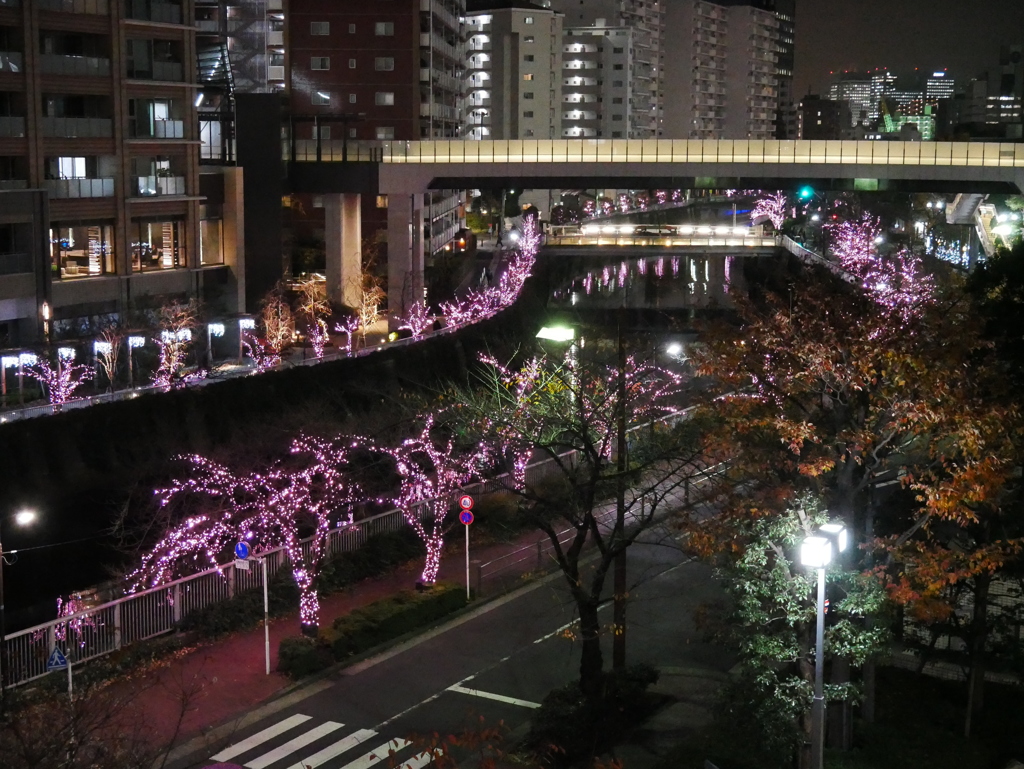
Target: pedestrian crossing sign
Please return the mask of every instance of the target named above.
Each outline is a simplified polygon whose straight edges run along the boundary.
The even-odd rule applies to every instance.
[[[47,661],[46,668],[48,672],[59,670],[65,670],[68,666],[68,662],[65,656],[58,647],[54,647]]]

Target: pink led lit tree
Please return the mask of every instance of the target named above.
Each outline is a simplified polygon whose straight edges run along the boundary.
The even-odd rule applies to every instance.
[[[701,425],[683,419],[677,426],[659,424],[631,432],[623,472],[613,451],[617,443],[620,412],[627,426],[637,426],[671,410],[681,382],[676,375],[627,355],[621,369],[623,380],[619,388],[619,363],[602,360],[601,344],[589,344],[562,360],[538,356],[518,366],[500,364],[487,356],[477,374],[477,388],[451,392],[451,418],[458,421],[469,441],[493,446],[493,459],[508,472],[497,480],[519,498],[520,515],[547,535],[553,558],[560,566],[579,613],[578,637],[582,646],[580,685],[586,697],[598,697],[603,667],[601,638],[604,631],[598,612],[606,577],[615,559],[652,525],[671,497],[684,488],[699,470],[703,439]],[[528,479],[524,467],[531,455],[550,461],[551,470],[542,479]],[[610,511],[601,504],[620,482],[625,490],[622,505]],[[585,552],[597,553],[593,567],[585,572],[580,561]],[[567,542],[563,531],[567,524],[572,532]]]
[[[787,218],[788,199],[782,191],[777,193],[756,199],[751,215],[751,221],[755,222],[761,218],[767,217],[776,230],[780,230]]]
[[[55,365],[40,357],[36,362],[24,370],[25,374],[36,379],[43,385],[54,412],[59,412],[64,404],[73,399],[74,392],[87,381],[93,379],[94,371],[90,366],[74,364],[75,352],[74,348],[58,348]]]
[[[353,349],[353,344],[356,331],[358,331],[360,326],[360,320],[358,316],[350,316],[335,326],[335,332],[346,334],[346,354],[351,356]]]
[[[159,313],[160,319],[158,332],[154,339],[159,351],[159,365],[152,379],[152,384],[161,387],[168,387],[179,378],[186,364],[187,355],[192,341],[193,331],[198,320],[198,305],[194,300],[184,304],[176,302],[161,307]]]
[[[485,449],[476,454],[459,454],[452,436],[443,434],[432,415],[424,418],[422,430],[418,436],[405,440],[398,448],[384,449],[395,461],[395,469],[401,480],[400,488],[393,501],[407,522],[425,544],[426,557],[419,583],[430,586],[436,581],[444,545],[444,536],[449,526],[449,513],[454,508],[457,493],[475,475],[487,455]]]
[[[246,540],[256,552],[283,546],[287,552],[294,578],[300,590],[300,617],[304,633],[315,635],[319,619],[318,580],[321,566],[327,554],[328,533],[333,529],[352,522],[351,504],[362,495],[349,470],[349,443],[302,437],[293,442],[288,458],[262,471],[239,473],[199,455],[185,457],[187,472],[168,487],[155,492],[161,508],[175,507],[189,512],[176,521],[172,512],[166,534],[142,557],[140,567],[129,575],[132,591],[158,586],[185,575],[212,568],[220,569],[232,560],[231,552],[236,542]],[[303,547],[303,539],[309,539],[308,547]]]
[[[401,322],[400,329],[407,329],[411,331],[413,339],[420,339],[431,327],[434,320],[433,316],[429,313],[429,309],[426,303],[422,298],[412,304],[407,315]]]

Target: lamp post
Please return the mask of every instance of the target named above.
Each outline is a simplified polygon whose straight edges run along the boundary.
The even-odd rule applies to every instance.
[[[224,323],[207,323],[207,368],[212,370],[213,364],[213,358],[212,339],[223,337],[226,331]]]
[[[833,545],[840,552],[844,551],[847,543],[847,532],[841,523],[829,523],[819,527],[819,536],[809,536],[804,539],[800,551],[800,560],[803,566],[816,569],[817,579],[816,639],[814,693],[812,704],[812,723],[811,727],[812,751],[811,769],[823,769],[825,714],[826,705],[823,692],[824,656],[825,582],[825,573],[833,554]]]
[[[143,347],[147,339],[143,336],[137,335],[130,335],[127,339],[129,370],[129,388],[131,389],[134,385],[134,350]]]
[[[2,536],[0,536],[0,703],[3,703],[3,694],[6,683],[6,640],[4,594],[3,576],[4,556],[2,541]],[[38,516],[31,510],[25,509],[15,513],[14,521],[17,526],[27,526],[34,522]]]

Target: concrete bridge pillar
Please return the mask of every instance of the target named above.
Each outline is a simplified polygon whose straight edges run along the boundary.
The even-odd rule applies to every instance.
[[[388,206],[388,310],[391,325],[396,325],[394,319],[403,316],[417,299],[423,299],[424,279],[424,227],[423,194],[390,194]]]
[[[328,298],[333,304],[354,308],[358,307],[361,299],[362,267],[361,194],[329,194],[324,196],[326,269],[326,286]]]

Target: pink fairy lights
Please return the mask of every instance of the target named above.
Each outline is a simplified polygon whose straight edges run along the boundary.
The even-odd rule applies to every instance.
[[[64,404],[73,399],[73,393],[85,382],[93,379],[94,373],[92,367],[72,364],[76,352],[71,348],[59,348],[56,365],[52,366],[48,361],[42,358],[37,358],[36,362],[24,369],[24,373],[36,379],[44,386],[50,403],[56,412]]]
[[[756,200],[751,215],[751,222],[767,217],[775,229],[779,231],[787,218],[787,196],[781,192],[777,192],[771,195]]]

